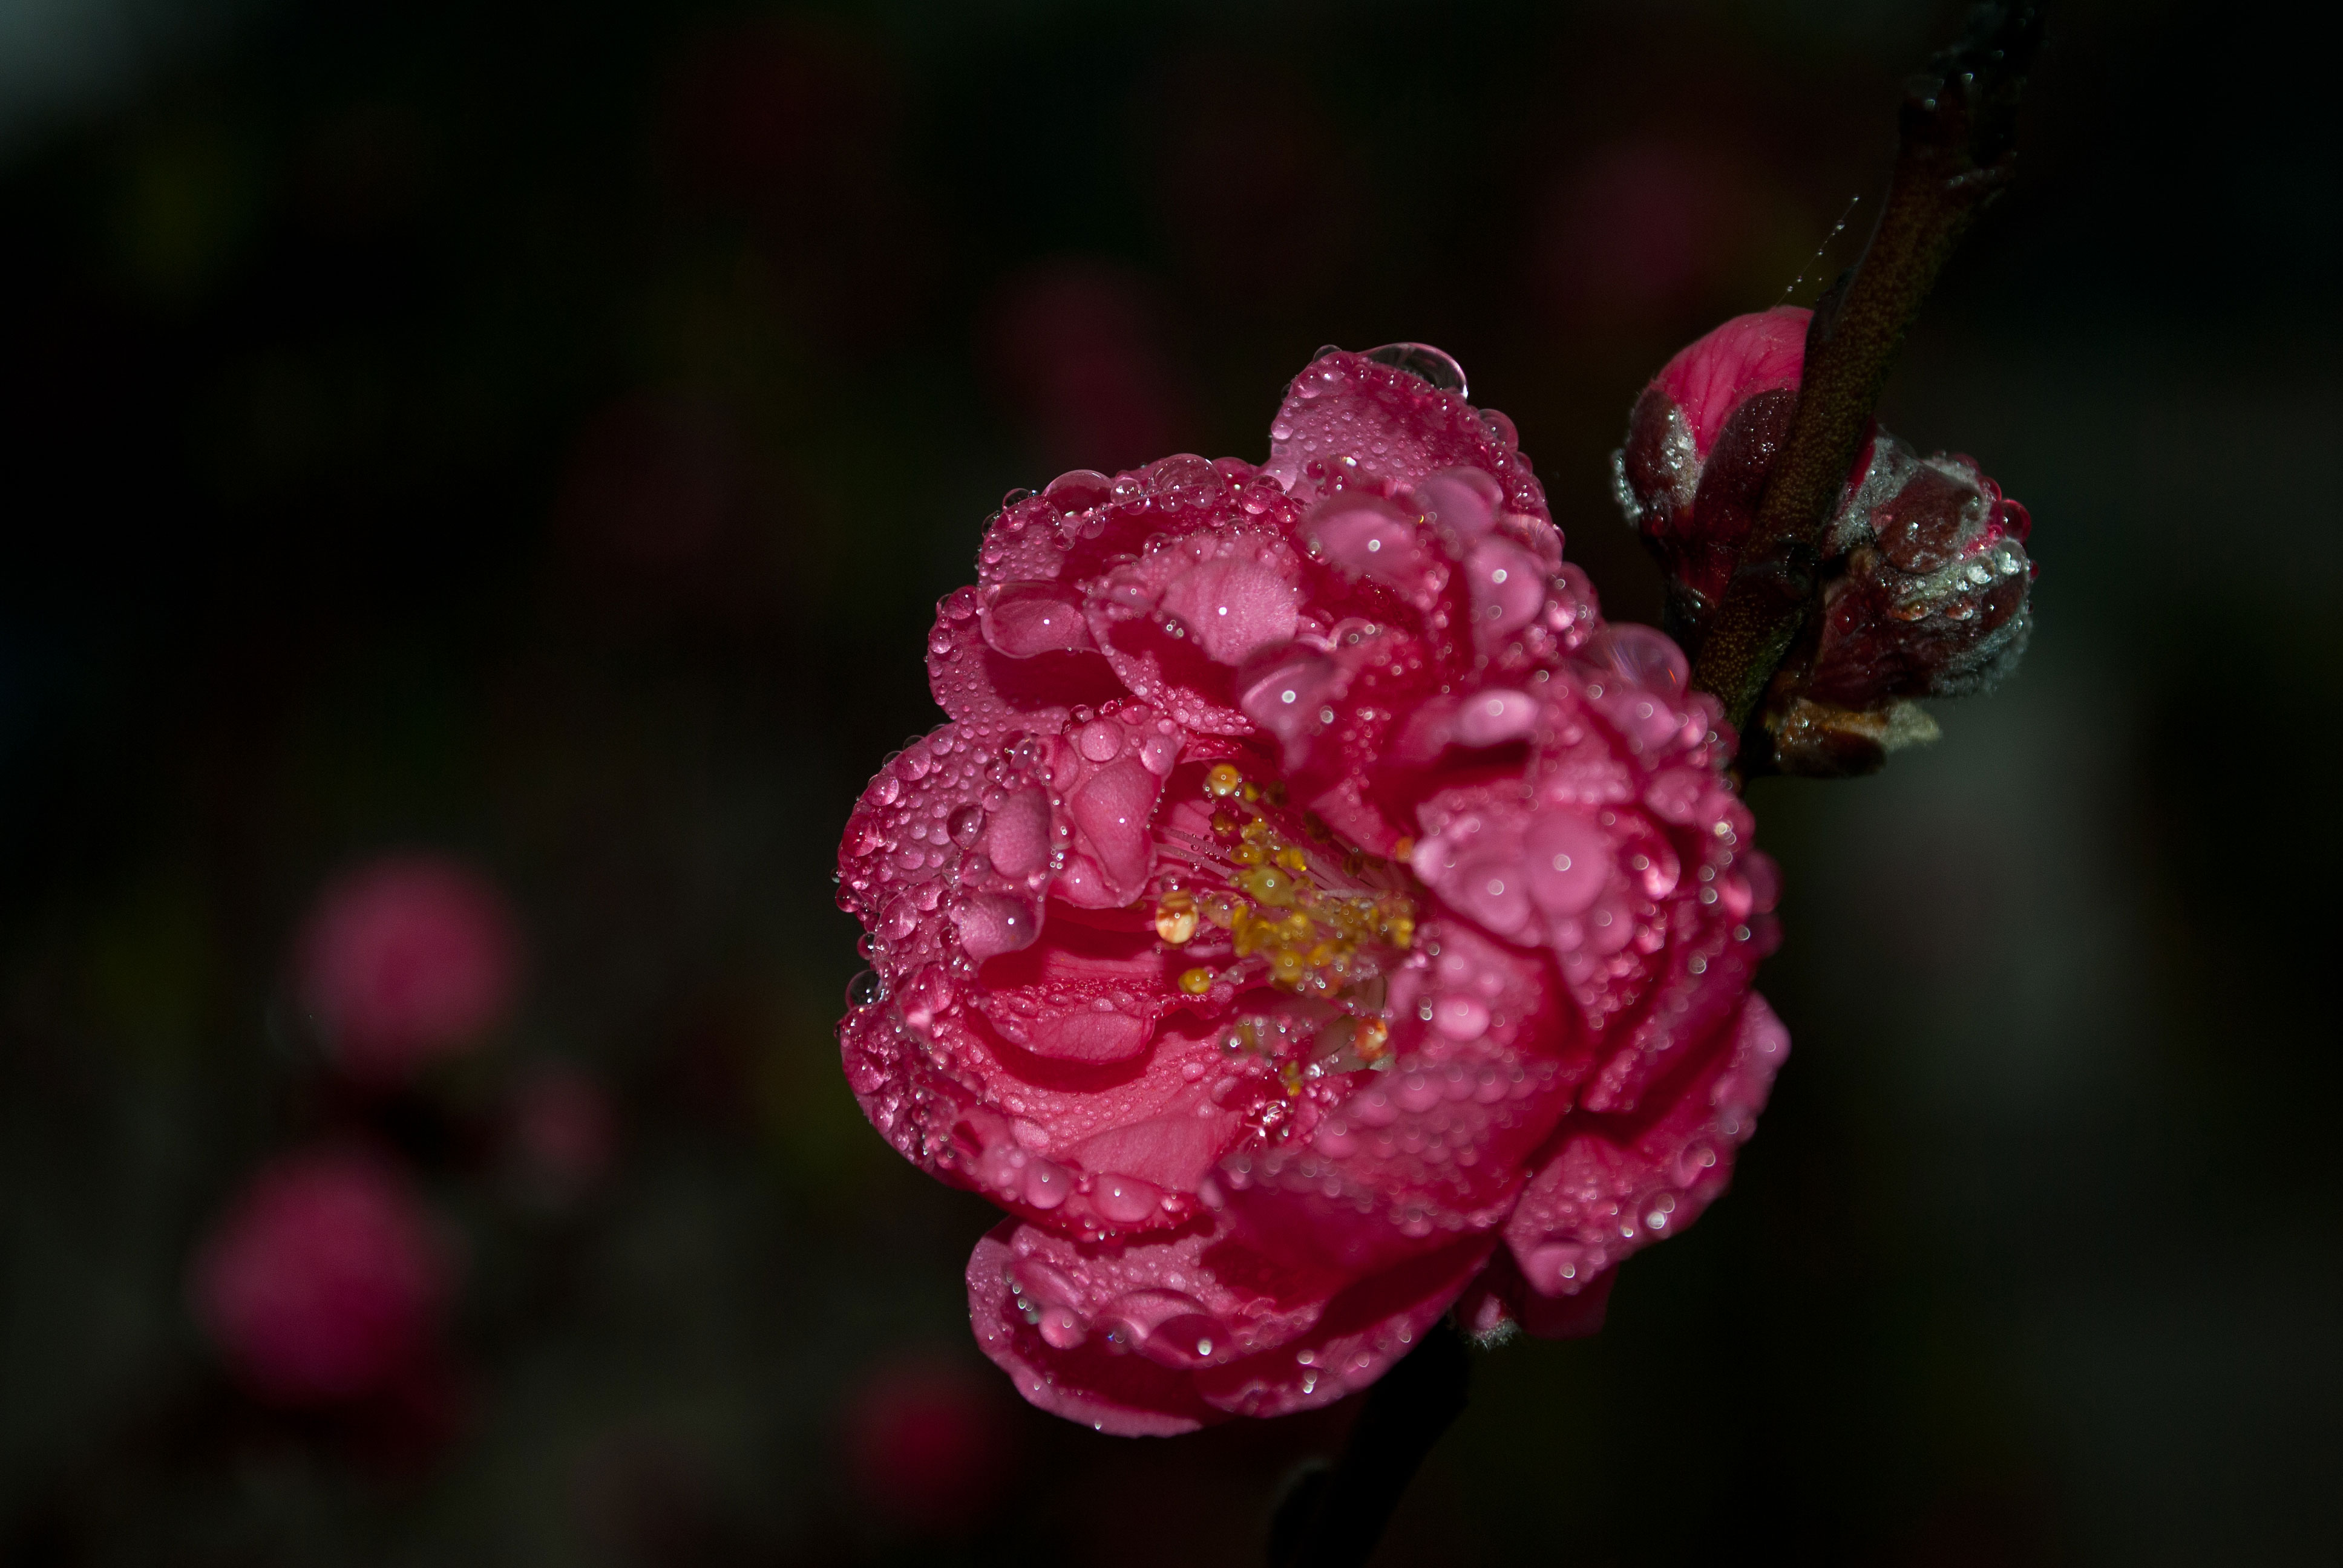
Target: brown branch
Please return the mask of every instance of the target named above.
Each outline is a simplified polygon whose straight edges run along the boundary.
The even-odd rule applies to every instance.
[[[2038,0],[1988,0],[1973,9],[1966,36],[1906,87],[1896,167],[1877,223],[1860,260],[1818,302],[1807,333],[1800,397],[1736,570],[1698,650],[1693,684],[1719,697],[1735,726],[1745,726],[1815,604],[1823,536],[1866,435],[1874,406],[1897,348],[1950,252],[1976,213],[2010,177],[2017,97],[2040,40],[2045,5]]]

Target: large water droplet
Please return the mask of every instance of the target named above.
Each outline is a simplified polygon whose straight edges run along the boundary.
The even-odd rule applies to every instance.
[[[850,1007],[860,1009],[873,1005],[882,1000],[886,994],[884,981],[875,970],[865,969],[851,979],[847,989],[847,999]]]
[[[1383,345],[1367,352],[1366,358],[1416,375],[1442,391],[1452,392],[1460,397],[1470,397],[1467,380],[1463,367],[1452,356],[1433,346],[1411,341]]]
[[[950,980],[941,965],[931,963],[923,966],[912,978],[903,992],[903,1010],[906,1022],[915,1029],[926,1030],[938,1014],[950,1005],[951,998]]]
[[[1017,950],[1030,945],[1038,935],[1039,926],[1033,909],[1018,900],[1000,896],[977,896],[965,899],[955,910],[956,926],[962,947],[971,960],[980,962],[1005,952]]]
[[[1028,1166],[1023,1177],[1023,1197],[1032,1207],[1045,1211],[1053,1210],[1061,1205],[1072,1191],[1072,1179],[1063,1168],[1044,1160],[1036,1160]]]
[[[1604,664],[1638,684],[1671,698],[1684,692],[1689,678],[1689,664],[1681,649],[1662,632],[1636,623],[1617,623],[1591,638],[1580,656],[1592,663]]]
[[[1051,481],[1044,493],[1047,498],[1061,511],[1086,511],[1107,503],[1111,499],[1113,481],[1109,476],[1095,470],[1079,469],[1063,474]]]

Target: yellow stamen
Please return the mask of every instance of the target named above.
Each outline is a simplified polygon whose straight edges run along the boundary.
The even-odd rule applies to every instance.
[[[1290,909],[1296,902],[1297,890],[1293,877],[1287,871],[1272,867],[1257,865],[1237,874],[1234,879],[1238,886],[1262,905]]]
[[[1188,970],[1180,976],[1179,984],[1183,992],[1196,996],[1202,996],[1209,991],[1213,980],[1213,974],[1209,969],[1200,967]]]

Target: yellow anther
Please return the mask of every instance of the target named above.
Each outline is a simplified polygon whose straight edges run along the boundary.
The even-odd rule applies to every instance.
[[[1209,969],[1200,967],[1188,970],[1180,976],[1179,984],[1182,990],[1189,995],[1201,996],[1210,991],[1213,980],[1213,974]]]
[[[1291,908],[1296,900],[1296,885],[1291,874],[1279,869],[1266,866],[1256,866],[1239,873],[1234,879],[1243,890],[1262,904],[1274,907]]]
[[[1230,859],[1239,865],[1254,866],[1262,864],[1268,857],[1266,853],[1259,845],[1252,843],[1240,843],[1230,851]]]
[[[1262,928],[1265,923],[1258,920],[1251,907],[1239,902],[1233,910],[1231,928],[1235,955],[1241,959],[1250,956],[1262,942],[1264,936]]]
[[[1239,792],[1241,798],[1248,803],[1258,801],[1262,795],[1258,788],[1249,782],[1244,782]]]
[[[1390,852],[1390,859],[1403,862],[1411,859],[1416,841],[1411,837],[1403,836],[1394,842]]]
[[[1309,969],[1303,956],[1291,948],[1279,950],[1271,958],[1271,977],[1273,983],[1291,988],[1298,984]]]
[[[1204,789],[1209,795],[1223,798],[1235,794],[1244,784],[1242,773],[1233,764],[1223,762],[1215,765],[1208,771],[1204,783]]]
[[[1248,906],[1220,893],[1207,892],[1197,900],[1197,908],[1205,920],[1224,930],[1232,927],[1239,912]]]
[[[1307,859],[1300,849],[1291,846],[1287,846],[1278,849],[1272,857],[1275,863],[1297,873],[1305,872],[1308,869]]]
[[[1302,1069],[1298,1062],[1289,1060],[1281,1064],[1279,1073],[1290,1098],[1298,1097],[1301,1091],[1302,1081]]]
[[[1379,1060],[1388,1052],[1389,1026],[1382,1019],[1367,1019],[1360,1021],[1353,1040],[1353,1049],[1361,1058],[1370,1062]]]
[[[1194,898],[1184,890],[1174,890],[1165,893],[1158,904],[1154,917],[1155,929],[1162,940],[1173,946],[1184,945],[1193,938],[1199,927],[1199,914]]]
[[[1212,827],[1216,835],[1225,835],[1237,831],[1237,824],[1234,819],[1224,812],[1216,812],[1212,820]]]

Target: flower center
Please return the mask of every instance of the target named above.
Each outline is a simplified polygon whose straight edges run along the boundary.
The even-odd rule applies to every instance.
[[[1403,866],[1345,844],[1312,814],[1287,810],[1281,784],[1256,785],[1232,761],[1212,766],[1202,782],[1209,815],[1204,831],[1171,828],[1166,845],[1187,864],[1161,879],[1154,919],[1160,939],[1203,961],[1180,975],[1181,989],[1196,997],[1269,990],[1292,998],[1260,998],[1269,1006],[1238,1010],[1222,1038],[1225,1050],[1272,1058],[1290,1094],[1298,1094],[1304,1080],[1389,1063],[1388,975],[1413,948],[1417,920],[1411,879]]]

